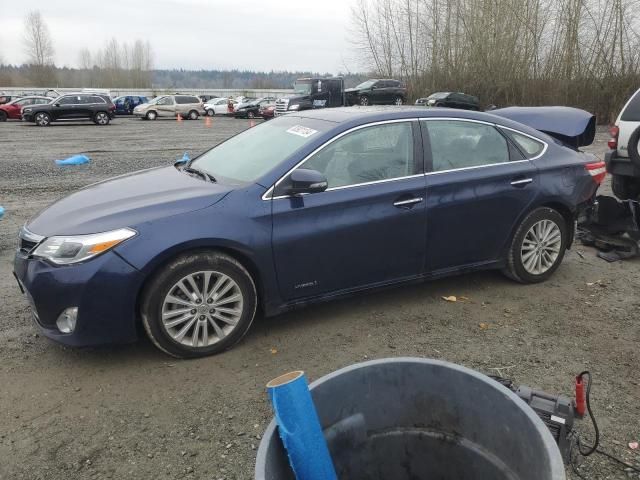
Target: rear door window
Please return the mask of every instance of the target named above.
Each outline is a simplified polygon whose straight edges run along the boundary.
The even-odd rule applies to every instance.
[[[432,120],[422,122],[427,128],[431,151],[432,171],[437,172],[499,164],[509,162],[510,158],[509,146],[505,137],[494,127],[490,125],[474,122],[451,120]]]

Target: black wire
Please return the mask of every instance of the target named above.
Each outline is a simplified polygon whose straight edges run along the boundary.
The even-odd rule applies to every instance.
[[[577,376],[579,377],[588,376],[588,382],[586,392],[586,403],[588,412],[593,424],[595,435],[595,440],[593,446],[589,448],[586,452],[583,452],[581,448],[580,436],[576,432],[576,444],[578,448],[578,452],[585,457],[594,453],[594,452],[602,455],[622,465],[626,468],[630,468],[636,472],[640,472],[640,468],[635,467],[632,465],[599,448],[599,429],[592,411],[590,403],[590,394],[592,379],[591,375],[589,371],[583,371]],[[574,461],[571,460],[572,469],[579,478],[586,480],[584,476],[578,471]],[[570,460],[571,458],[571,448],[570,450]]]
[[[585,457],[590,455],[594,453],[597,449],[599,445],[599,439],[600,435],[598,426],[592,411],[590,403],[590,393],[591,389],[592,379],[591,375],[589,371],[583,371],[577,376],[581,379],[584,375],[588,377],[588,382],[586,392],[586,404],[589,415],[593,424],[594,429],[595,433],[595,438],[593,446],[586,451],[582,451],[581,444],[579,437],[577,443],[579,453]]]
[[[622,460],[618,458],[613,455],[606,452],[598,448],[596,452],[622,465],[626,468],[630,468],[636,472],[640,472],[640,468],[638,468],[634,466],[629,463]]]

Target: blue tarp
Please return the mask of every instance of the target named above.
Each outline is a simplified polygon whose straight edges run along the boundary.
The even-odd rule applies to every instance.
[[[62,160],[55,160],[56,165],[62,166],[69,165],[79,165],[89,163],[90,159],[85,155],[75,155]]]
[[[576,148],[592,144],[595,136],[596,118],[593,114],[577,108],[556,106],[545,106],[541,107],[510,107],[494,110],[489,113],[518,122],[548,134],[571,146]]]

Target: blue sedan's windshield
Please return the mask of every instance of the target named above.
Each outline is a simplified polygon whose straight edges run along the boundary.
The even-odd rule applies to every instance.
[[[232,181],[253,182],[275,167],[287,157],[306,144],[319,137],[321,133],[335,124],[295,117],[282,117],[262,124],[244,131],[210,150],[193,161],[193,166],[210,174],[217,178],[228,179]]]

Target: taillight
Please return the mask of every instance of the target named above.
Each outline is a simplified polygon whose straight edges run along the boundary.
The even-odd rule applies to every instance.
[[[608,142],[608,147],[613,150],[617,149],[618,140],[619,132],[619,127],[615,125],[613,125],[609,127],[609,132],[611,136],[610,140]]]
[[[591,176],[594,181],[598,184],[602,184],[605,179],[606,175],[606,167],[605,162],[601,161],[597,161],[599,162],[587,163],[585,166],[585,168]]]

